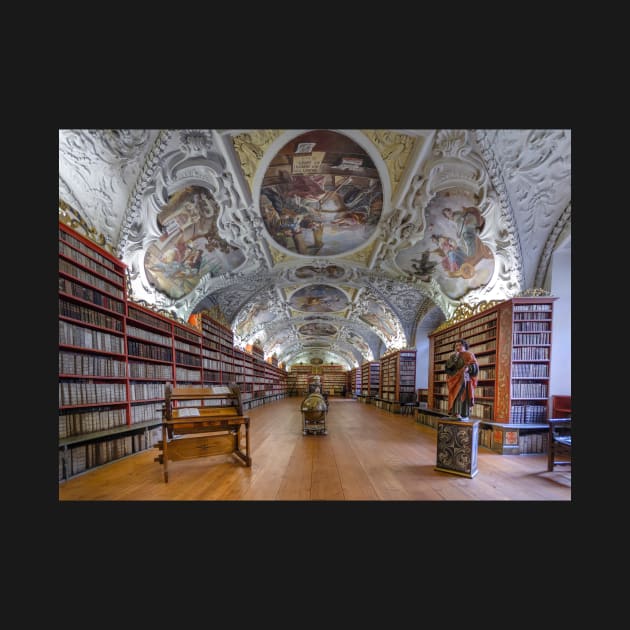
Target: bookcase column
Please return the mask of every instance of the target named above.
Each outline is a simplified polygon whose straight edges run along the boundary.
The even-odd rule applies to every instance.
[[[459,475],[470,478],[474,477],[478,473],[477,463],[479,420],[469,420],[463,421],[447,418],[439,418],[437,429],[437,454],[435,470]]]

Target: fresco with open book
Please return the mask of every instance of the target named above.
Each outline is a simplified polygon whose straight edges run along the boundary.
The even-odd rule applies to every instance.
[[[382,185],[375,166],[365,150],[346,136],[332,131],[319,130],[303,134],[285,145],[273,158],[264,175],[259,202],[260,210],[265,226],[274,242],[294,254],[313,256],[327,256],[345,253],[365,244],[374,232],[381,215],[383,202]]]

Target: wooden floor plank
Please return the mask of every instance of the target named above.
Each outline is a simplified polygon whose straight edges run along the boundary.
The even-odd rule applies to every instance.
[[[162,466],[153,460],[159,451],[153,448],[88,471],[59,484],[58,497],[60,501],[433,501],[572,501],[571,474],[566,468],[547,473],[546,454],[520,455],[501,455],[480,446],[478,457],[478,474],[471,479],[436,470],[436,430],[416,422],[413,417],[397,415],[357,401],[331,399],[327,419],[328,435],[302,435],[301,398],[297,396],[249,410],[252,466],[246,467],[230,454],[169,463],[169,483],[164,483]]]

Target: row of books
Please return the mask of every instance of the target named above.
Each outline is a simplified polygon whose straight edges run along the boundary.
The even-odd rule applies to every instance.
[[[527,333],[521,333],[515,332],[513,335],[513,345],[549,345],[551,342],[551,332]]]
[[[528,382],[520,383],[512,381],[512,398],[546,398],[548,394],[548,383]]]
[[[59,344],[77,346],[113,353],[124,354],[124,338],[110,334],[100,330],[82,327],[63,320],[59,320]]]
[[[98,262],[91,257],[89,257],[80,252],[78,252],[63,242],[59,242],[59,253],[69,258],[83,266],[105,277],[112,282],[119,285],[123,285],[123,278],[119,272],[117,272],[112,268],[111,263],[105,265]]]
[[[65,294],[69,296],[76,297],[122,315],[124,312],[124,302],[90,288],[84,286],[76,283],[69,279],[60,276],[58,282],[60,293]]]
[[[97,326],[119,332],[123,332],[123,323],[121,318],[98,311],[73,302],[61,299],[59,301],[59,315],[83,322],[95,326]]]
[[[108,430],[120,426],[124,426],[126,422],[125,410],[121,408],[102,409],[98,409],[75,411],[67,411],[59,413],[59,437],[60,439],[82,434]]]
[[[96,289],[122,300],[124,299],[124,294],[121,288],[122,280],[118,286],[113,284],[82,269],[63,259],[59,259],[59,269],[60,273],[69,275],[83,283],[87,284]]]
[[[115,270],[120,269],[112,261],[78,239],[71,234],[60,229],[58,232],[59,240],[63,242],[65,247],[65,243],[71,245],[73,249],[88,255],[102,265],[110,269]],[[76,255],[71,251],[68,253],[73,257]]]
[[[66,380],[59,383],[59,406],[102,404],[121,403],[126,402],[126,385],[123,383],[109,383],[75,382]]]
[[[68,374],[82,376],[96,376],[125,378],[126,374],[126,363],[122,360],[100,355],[67,351],[61,350],[58,354],[58,364],[59,374]]]

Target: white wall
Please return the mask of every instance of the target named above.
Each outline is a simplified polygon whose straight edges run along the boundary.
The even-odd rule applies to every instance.
[[[554,303],[550,384],[550,395],[571,395],[571,251],[570,247],[563,247],[553,254],[551,264],[551,283],[550,288],[552,295],[558,298]]]
[[[429,366],[429,340],[425,333],[425,336],[417,335],[416,351],[417,349],[416,362],[416,389],[424,388],[423,389],[428,388]]]

